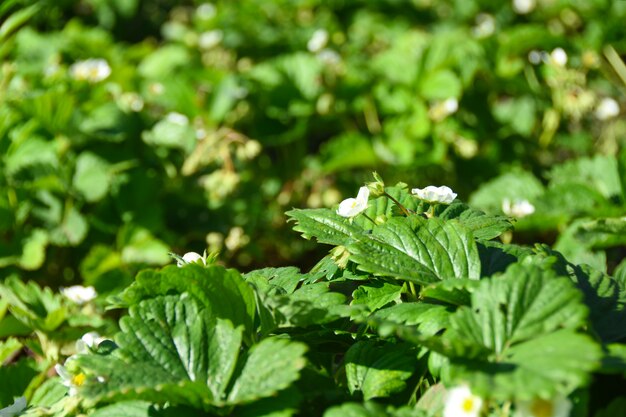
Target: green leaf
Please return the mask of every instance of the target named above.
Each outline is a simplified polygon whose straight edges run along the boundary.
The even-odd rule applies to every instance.
[[[9,338],[0,342],[0,364],[4,363],[6,360],[17,352],[23,347],[22,343],[13,337],[9,337]]]
[[[52,378],[47,380],[37,388],[37,389],[33,394],[29,402],[31,406],[50,407],[62,400],[67,394],[67,387],[63,385],[60,378]]]
[[[544,188],[540,181],[531,173],[524,171],[517,171],[504,174],[483,184],[470,198],[469,202],[474,207],[493,212],[500,212],[503,200],[507,198],[512,201],[519,200],[527,200],[532,201],[544,193]]]
[[[478,344],[500,354],[511,345],[554,331],[560,328],[573,329],[580,327],[586,320],[588,311],[582,303],[580,292],[566,279],[556,276],[555,272],[543,270],[539,267],[514,264],[502,276],[488,280],[483,280],[472,294],[471,308],[462,306],[451,318],[452,327],[462,339]]]
[[[291,342],[287,339],[269,338],[254,346],[250,351],[242,371],[229,393],[228,399],[229,403],[246,403],[261,398],[268,397],[287,387],[299,377],[299,370],[303,368],[305,364],[304,354],[307,349],[304,344]]]
[[[375,342],[359,341],[350,347],[345,356],[345,365],[348,387],[351,393],[361,391],[365,400],[381,397],[386,397],[403,390],[406,386],[405,380],[409,378],[415,370],[416,354],[408,345],[394,345],[390,343],[379,345]]]
[[[413,326],[421,333],[427,335],[434,335],[449,325],[449,317],[452,311],[450,307],[442,305],[423,302],[414,302],[412,303],[402,303],[376,311],[371,317],[378,325],[388,322],[409,326]]]
[[[243,275],[244,279],[248,282],[260,287],[266,287],[267,285],[276,286],[283,289],[288,294],[292,294],[305,277],[305,275],[301,274],[299,269],[295,267],[284,267],[280,268],[266,268],[255,270]]]
[[[556,166],[549,173],[549,177],[551,185],[571,183],[573,182],[587,185],[601,194],[606,198],[614,196],[620,196],[622,191],[621,186],[621,182],[619,176],[617,159],[613,156],[597,155],[591,158],[580,158],[575,160],[571,160]]]
[[[348,220],[336,214],[333,210],[323,208],[319,209],[310,209],[304,210],[300,209],[296,209],[286,212],[286,215],[296,222],[296,226],[293,227],[294,230],[300,232],[304,238],[308,239],[315,237],[318,242],[333,245],[345,245],[350,241],[363,233],[362,229],[354,225],[350,224]]]
[[[508,244],[503,244],[496,241],[479,241],[477,244],[481,262],[481,277],[487,277],[499,272],[504,272],[508,266],[533,253],[531,249],[520,246]]]
[[[129,225],[120,231],[118,238],[118,246],[122,247],[122,260],[126,263],[143,263],[157,265],[163,265],[170,262],[169,248],[165,243],[158,239],[148,230],[144,228]]]
[[[256,305],[252,288],[245,282],[236,270],[216,266],[204,267],[193,263],[182,268],[172,265],[166,267],[159,271],[147,270],[140,272],[132,285],[125,290],[121,297],[127,307],[140,301],[162,295],[187,293],[199,301],[204,308],[213,316],[229,320],[236,326],[242,325],[248,333],[252,333]]]
[[[622,396],[614,399],[604,408],[598,411],[594,415],[594,417],[612,417],[626,415],[626,396]]]
[[[444,220],[455,219],[464,226],[471,231],[476,239],[489,240],[499,236],[503,233],[513,228],[511,220],[503,216],[495,215],[489,215],[481,211],[474,209],[463,203],[457,202],[448,206],[438,217]]]
[[[326,282],[321,282],[303,286],[290,295],[268,295],[261,302],[273,316],[273,325],[280,327],[305,327],[317,324],[324,324],[349,315],[350,311],[349,307],[345,305],[346,299],[345,295],[335,292],[330,291],[330,284]],[[275,329],[264,329],[270,331]]]
[[[420,87],[421,94],[425,99],[434,100],[442,100],[454,97],[460,97],[462,89],[461,83],[457,76],[450,70],[446,69],[430,73],[421,80]]]
[[[23,358],[16,363],[0,367],[0,407],[5,407],[12,404],[14,397],[22,396],[31,382],[38,374],[37,365],[32,358]]]
[[[352,305],[363,304],[367,306],[372,311],[377,310],[392,302],[399,300],[403,291],[403,286],[380,280],[373,280],[365,284],[359,286],[352,294]]]
[[[158,404],[185,405],[208,410],[212,407],[241,404],[273,395],[291,385],[299,376],[299,372],[305,363],[304,354],[306,347],[302,344],[283,339],[269,338],[262,341],[249,351],[242,349],[242,331],[240,327],[234,328],[230,322],[207,314],[194,299],[184,294],[180,296],[165,296],[143,301],[129,309],[129,314],[120,321],[121,332],[116,336],[118,348],[110,352],[77,356],[75,360],[82,371],[86,373],[88,379],[81,388],[81,394],[93,402],[97,402],[105,398],[147,400]]]
[[[405,218],[394,218],[381,225],[376,226],[371,235],[364,236],[346,246],[352,255],[350,259],[359,265],[360,269],[375,275],[395,277],[404,280],[425,284],[452,278],[472,278],[476,279],[480,277],[480,262],[477,248],[471,232],[455,220],[446,222],[436,218],[427,220],[418,215]]]
[[[458,381],[465,381],[477,392],[499,400],[505,400],[514,398],[528,400],[538,397],[550,397],[558,393],[569,392],[589,382],[591,372],[597,368],[601,355],[601,351],[597,344],[588,336],[574,333],[570,330],[559,330],[510,347],[500,361],[491,362],[472,360],[452,360],[451,377]]]
[[[48,288],[41,288],[36,282],[32,281],[25,283],[20,280],[17,276],[11,276],[0,283],[0,294],[1,298],[7,300],[9,304],[9,310],[13,317],[30,327],[48,333],[53,332],[65,321],[67,314],[65,307],[62,304],[60,295],[54,293]]]
[[[22,254],[19,261],[20,267],[26,270],[34,270],[38,269],[42,266],[45,259],[45,251],[49,241],[49,236],[43,229],[36,229],[23,241]]]
[[[514,264],[501,276],[482,281],[472,294],[471,307],[461,307],[450,318],[450,329],[443,337],[451,342],[479,347],[486,353],[471,359],[464,357],[451,357],[451,372],[453,379],[467,382],[476,390],[500,400],[530,398],[537,396],[547,397],[559,392],[567,392],[585,383],[589,377],[589,373],[597,367],[601,354],[598,346],[590,337],[575,333],[576,329],[584,325],[588,313],[581,301],[581,294],[569,280],[559,277],[553,272],[531,264],[527,265]]]
[[[430,299],[440,301],[457,306],[466,305],[470,305],[470,298],[471,292],[479,285],[479,281],[466,279],[457,279],[455,280],[447,280],[431,284],[422,288],[420,292],[420,297],[424,299]]]
[[[135,400],[137,401],[124,401],[110,405],[97,409],[94,413],[90,414],[90,417],[117,417],[121,416],[130,417],[150,417],[154,416],[154,406],[149,402]]]
[[[74,188],[80,192],[84,196],[86,201],[91,202],[95,202],[100,200],[106,196],[110,185],[111,179],[109,165],[106,161],[95,154],[90,152],[82,152],[77,159],[75,171],[73,179]]]
[[[385,408],[381,405],[374,402],[366,402],[362,404],[352,403],[347,403],[329,408],[323,415],[325,417],[425,417],[428,415],[425,412],[405,407],[398,409],[394,409],[390,407]]]
[[[584,300],[590,311],[590,320],[595,331],[605,343],[618,340],[626,336],[626,289],[611,277],[587,265],[574,266],[570,264],[568,268],[569,275],[584,295]]]

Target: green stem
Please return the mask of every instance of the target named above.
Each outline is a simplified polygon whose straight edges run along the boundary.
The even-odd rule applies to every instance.
[[[375,221],[369,216],[363,212],[364,213],[360,213],[366,218],[375,226],[377,225]]]
[[[409,281],[409,290],[410,292],[417,301],[418,298],[417,292],[415,286],[413,282]]]
[[[383,196],[384,195],[388,198],[392,200],[401,210],[407,217],[410,216],[410,212],[396,199],[385,191],[384,192]]]

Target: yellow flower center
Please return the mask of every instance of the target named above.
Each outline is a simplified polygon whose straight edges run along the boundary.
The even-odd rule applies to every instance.
[[[531,407],[531,411],[534,417],[552,417],[553,413],[553,406],[552,402],[541,399],[536,399],[533,403]]]
[[[472,397],[467,397],[469,398],[464,399],[462,403],[462,410],[467,413],[471,412],[474,408],[474,401]]]
[[[71,381],[73,385],[78,387],[83,385],[86,379],[86,375],[84,373],[80,373],[74,376],[73,376]]]

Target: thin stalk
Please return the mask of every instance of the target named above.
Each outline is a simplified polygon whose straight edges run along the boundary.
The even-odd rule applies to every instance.
[[[385,191],[384,191],[383,195],[392,200],[401,210],[406,217],[410,216],[410,212],[396,199]]]
[[[410,281],[408,281],[409,285],[409,289],[411,294],[416,298],[414,299],[418,299],[418,297],[416,289],[414,283]]]
[[[362,214],[361,212],[362,216],[364,216],[366,218],[375,226],[377,225],[375,221],[369,216],[363,212]]]

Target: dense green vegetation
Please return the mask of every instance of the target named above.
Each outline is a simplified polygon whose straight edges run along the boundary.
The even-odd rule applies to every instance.
[[[626,371],[626,123],[622,117],[626,82],[626,2],[605,0],[476,0],[350,1],[292,0],[189,1],[93,0],[4,0],[0,10],[0,415],[101,416],[195,415],[456,416],[626,416],[626,396],[621,389]],[[447,185],[458,195],[437,203],[437,193],[410,189]]]

